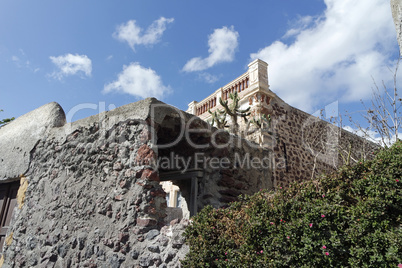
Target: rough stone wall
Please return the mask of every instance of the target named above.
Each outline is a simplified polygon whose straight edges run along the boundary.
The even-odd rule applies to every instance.
[[[346,131],[320,119],[288,105],[278,98],[270,100],[271,109],[263,112],[271,115],[271,128],[272,133],[265,136],[266,142],[265,146],[269,148],[273,151],[273,169],[274,187],[279,187],[287,185],[294,181],[300,182],[314,178],[319,175],[325,173],[330,173],[348,162],[351,164],[362,159],[368,159],[379,146],[358,136]],[[350,161],[347,160],[350,152]]]
[[[251,195],[257,192],[261,189],[273,189],[272,166],[272,161],[270,152],[260,147],[256,144],[229,134],[226,131],[221,137],[224,144],[229,144],[229,146],[222,149],[211,147],[212,149],[204,154],[207,158],[225,161],[230,164],[217,167],[209,162],[204,168],[205,176],[201,182],[199,188],[199,210],[206,205],[211,205],[217,208],[224,206],[230,202],[237,201],[238,195]]]
[[[25,197],[25,205],[14,216],[12,227],[12,243],[4,250],[5,261],[3,267],[119,267],[178,266],[178,257],[183,257],[187,249],[180,234],[188,223],[184,222],[172,226],[177,232],[172,236],[167,227],[161,230],[164,225],[165,194],[159,184],[158,174],[148,165],[144,165],[153,153],[147,135],[149,126],[145,122],[138,120],[128,120],[114,125],[109,129],[102,129],[97,123],[77,128],[62,141],[55,138],[39,141],[31,154],[31,164],[27,174],[28,186]]]
[[[197,210],[208,204],[218,207],[236,199],[239,194],[252,194],[261,188],[272,188],[272,178],[269,164],[248,168],[244,156],[261,162],[268,153],[252,143],[229,134],[212,129],[202,133],[194,133],[189,136],[193,142],[210,146],[197,149],[190,145],[189,138],[185,135],[181,142],[164,150],[160,149],[163,142],[173,138],[184,125],[188,133],[187,122],[194,117],[183,113],[154,99],[148,99],[101,114],[63,125],[54,125],[38,135],[29,136],[29,146],[22,150],[18,145],[19,133],[11,130],[17,125],[26,134],[18,119],[0,130],[0,145],[5,148],[0,156],[4,165],[0,167],[0,184],[17,179],[22,173],[24,186],[23,205],[15,208],[4,251],[2,268],[7,267],[180,267],[179,260],[188,252],[182,234],[189,221],[185,219],[165,223],[166,209],[165,193],[160,184],[160,177],[166,170],[159,168],[158,159],[172,151],[188,159],[198,152],[203,160],[198,163],[193,159],[193,167],[202,168],[204,176],[198,181]],[[195,128],[207,128],[206,123],[198,119],[192,121]],[[10,174],[6,166],[25,161]],[[16,150],[12,158],[8,158],[6,153],[11,150]],[[221,165],[213,162],[223,160],[229,164]],[[49,113],[40,109],[33,114]],[[60,110],[59,105],[54,105],[55,110]],[[8,142],[12,138],[17,144]],[[65,115],[61,112],[57,116]]]

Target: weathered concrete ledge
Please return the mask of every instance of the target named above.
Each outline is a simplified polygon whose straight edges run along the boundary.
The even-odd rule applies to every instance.
[[[107,128],[115,124],[129,120],[135,120],[144,121],[150,119],[152,116],[152,122],[158,124],[162,122],[166,115],[179,112],[179,111],[184,114],[181,110],[174,111],[175,108],[160,101],[155,98],[146,98],[146,99],[115,108],[115,109],[84,118],[76,121],[65,124],[62,128],[53,129],[50,135],[60,142],[63,142],[68,135],[80,128],[89,126],[98,123],[100,128]]]
[[[19,177],[20,175],[25,173],[28,169],[30,161],[30,153],[37,142],[47,136],[52,128],[64,126],[66,122],[65,114],[61,106],[57,102],[53,102],[44,105],[18,118],[12,122],[0,128],[0,181]]]
[[[179,111],[183,116],[185,113],[154,98],[148,98],[143,100],[125,105],[112,110],[103,112],[71,123],[66,123],[66,118],[65,113],[60,105],[55,102],[49,103],[38,108],[18,118],[14,121],[0,128],[0,181],[5,181],[16,178],[25,173],[28,169],[30,161],[30,152],[38,141],[49,137],[54,138],[60,142],[64,142],[67,136],[82,127],[86,127],[95,123],[99,123],[100,127],[106,129],[114,124],[128,120],[137,120],[144,121],[152,118],[153,123],[160,124],[167,114],[179,116]]]

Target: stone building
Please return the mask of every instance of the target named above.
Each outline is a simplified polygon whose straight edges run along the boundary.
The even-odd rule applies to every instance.
[[[207,122],[211,122],[213,112],[224,109],[218,99],[231,102],[229,98],[230,93],[237,92],[241,110],[250,107],[251,114],[250,118],[260,118],[264,115],[269,116],[271,120],[270,125],[266,125],[262,128],[258,128],[239,119],[241,136],[258,144],[271,153],[273,187],[284,186],[293,181],[300,181],[313,178],[319,174],[332,172],[345,163],[352,163],[368,157],[377,149],[377,145],[332,124],[289,105],[277,96],[270,88],[268,81],[268,64],[262,60],[256,59],[248,65],[248,71],[224,86],[220,88],[200,102],[194,101],[189,104],[187,112],[198,116]],[[230,116],[226,118],[230,123]]]
[[[376,147],[352,134],[288,105],[269,89],[267,64],[259,59],[250,64],[248,71],[200,102],[192,102],[187,113],[154,99],[150,98],[67,124],[63,109],[56,103],[49,103],[0,128],[0,255],[0,267],[179,267],[179,259],[188,252],[182,234],[189,222],[188,218],[208,204],[218,208],[236,200],[239,195],[252,194],[262,189],[272,189],[293,181],[310,179],[320,172],[333,170],[339,163],[343,150],[353,159],[360,159]],[[208,110],[220,109],[219,98],[227,99],[229,92],[239,92],[242,107],[251,107],[252,116],[270,115],[272,120],[269,128],[253,128],[244,123],[241,128],[242,132],[237,136],[211,126]],[[174,201],[180,193],[180,207]],[[169,207],[167,201],[173,202]]]

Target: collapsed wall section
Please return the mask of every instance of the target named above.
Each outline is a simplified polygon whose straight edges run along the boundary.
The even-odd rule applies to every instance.
[[[24,175],[28,183],[24,205],[20,208],[15,208],[13,219],[8,235],[9,241],[5,246],[3,267],[29,267],[33,266],[54,267],[105,267],[136,266],[147,267],[152,265],[169,264],[176,265],[187,249],[181,234],[188,222],[182,222],[163,229],[166,203],[164,192],[159,184],[159,175],[152,165],[156,153],[152,150],[151,135],[152,128],[146,110],[154,100],[147,100],[147,104],[141,103],[129,107],[132,112],[130,116],[123,116],[124,110],[104,114],[53,129],[45,139],[39,139],[35,146],[31,151],[29,168]],[[174,235],[170,233],[169,228],[177,229]],[[145,112],[143,115],[136,113],[136,109],[140,109],[139,113]]]
[[[167,177],[183,190],[187,205],[196,202],[195,212],[199,211],[206,205],[211,205],[216,208],[224,206],[230,202],[236,201],[239,195],[251,195],[262,189],[272,189],[272,157],[269,151],[250,141],[231,134],[226,131],[216,129],[197,117],[191,117],[185,124],[185,133],[180,137],[180,129],[173,130],[162,123],[159,132],[164,133],[158,141],[158,151],[159,173],[163,179]],[[192,197],[197,199],[192,202],[188,196],[191,186],[189,181],[179,179],[187,174],[198,170],[200,174],[197,183],[197,195]],[[175,163],[171,167],[163,163]],[[170,145],[165,147],[166,142]],[[176,124],[167,124],[171,126]]]
[[[165,221],[166,213],[166,199],[160,181],[169,174],[184,174],[184,179],[189,174],[201,174],[190,184],[197,191],[189,191],[185,194],[194,203],[194,214],[207,204],[219,207],[237,199],[238,194],[251,194],[262,188],[272,188],[272,183],[269,163],[264,150],[255,144],[210,127],[200,119],[153,99],[148,99],[71,123],[47,126],[42,134],[31,137],[30,144],[26,149],[18,151],[18,140],[23,137],[11,130],[16,127],[26,134],[18,120],[0,129],[0,136],[5,145],[9,137],[4,132],[16,133],[12,138],[15,142],[12,146],[17,152],[12,161],[24,164],[10,174],[7,170],[8,164],[0,167],[0,187],[13,180],[21,180],[21,205],[16,207],[9,227],[0,267],[147,267],[152,266],[179,267],[179,259],[184,257],[188,250],[182,234],[190,221],[176,219],[169,223]],[[179,184],[189,184],[189,180],[178,181],[178,175],[168,177]],[[185,168],[173,160],[181,158],[190,165]],[[8,159],[7,150],[0,155],[0,159]],[[35,114],[47,113],[40,109]]]

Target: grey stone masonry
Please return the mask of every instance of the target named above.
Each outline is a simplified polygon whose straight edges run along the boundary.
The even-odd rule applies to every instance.
[[[0,186],[11,181],[22,181],[17,197],[18,204],[15,208],[7,235],[0,267],[180,267],[180,259],[186,255],[188,248],[182,234],[191,221],[187,219],[166,221],[166,195],[160,184],[161,178],[169,178],[179,186],[187,203],[193,205],[193,214],[209,204],[219,208],[236,199],[241,194],[251,194],[262,188],[272,188],[272,180],[269,153],[256,144],[213,128],[197,117],[186,113],[153,98],[150,98],[67,124],[62,108],[57,103],[50,103],[35,110],[0,129]],[[196,178],[186,178],[187,174],[198,174]],[[187,167],[180,163],[188,163]]]

